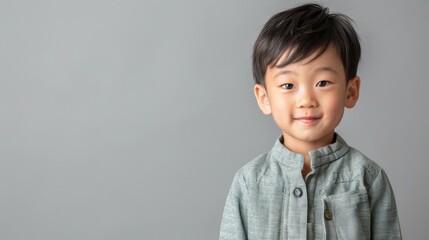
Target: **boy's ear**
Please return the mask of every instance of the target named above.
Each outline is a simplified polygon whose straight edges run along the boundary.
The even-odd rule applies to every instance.
[[[267,115],[271,114],[271,108],[269,100],[265,87],[260,84],[255,84],[254,87],[254,93],[259,107],[263,113],[263,114]]]
[[[345,104],[347,108],[353,108],[356,104],[358,100],[359,96],[360,88],[360,77],[358,76],[356,76],[348,82],[347,87],[346,104]]]

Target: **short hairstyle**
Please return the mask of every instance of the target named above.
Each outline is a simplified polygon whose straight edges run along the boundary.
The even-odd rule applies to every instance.
[[[347,81],[356,76],[358,64],[361,56],[361,49],[358,36],[352,25],[352,19],[345,15],[337,13],[330,14],[328,9],[317,4],[306,4],[283,11],[272,16],[264,26],[254,45],[253,52],[253,75],[256,83],[265,86],[265,75],[268,67],[282,67],[303,60],[317,52],[313,60],[321,55],[330,46],[334,47],[342,61],[346,76]],[[286,51],[290,51],[288,57],[279,62]]]

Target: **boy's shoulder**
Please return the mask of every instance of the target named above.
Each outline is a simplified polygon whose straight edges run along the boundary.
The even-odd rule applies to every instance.
[[[239,173],[246,175],[257,174],[262,171],[271,166],[268,165],[272,164],[270,160],[270,151],[259,155],[246,163],[246,164],[239,169],[238,172]]]
[[[340,161],[340,163],[346,165],[348,168],[353,169],[357,169],[355,170],[361,169],[365,171],[370,174],[374,174],[377,175],[382,169],[380,165],[355,148],[349,146],[349,150],[345,156],[345,161]]]
[[[334,163],[339,165],[338,169],[341,169],[341,175],[345,176],[348,175],[360,176],[364,179],[366,187],[370,187],[380,173],[384,171],[380,165],[355,148],[349,146],[349,150],[345,156],[343,160],[338,161],[338,163]]]
[[[260,176],[265,175],[265,176],[270,175],[272,175],[267,172],[271,172],[272,166],[271,167],[272,164],[270,160],[270,152],[266,152],[266,153],[261,154],[250,161],[248,162],[237,171],[235,175],[236,180],[240,181],[240,180],[247,183],[252,182],[258,182],[258,179],[260,179]]]

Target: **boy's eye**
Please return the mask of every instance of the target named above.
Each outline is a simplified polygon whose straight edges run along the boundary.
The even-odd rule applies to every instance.
[[[282,88],[287,89],[293,89],[294,85],[290,83],[286,83],[286,84],[281,85]]]
[[[326,80],[323,80],[319,82],[315,85],[318,87],[324,87],[330,84],[330,82]]]

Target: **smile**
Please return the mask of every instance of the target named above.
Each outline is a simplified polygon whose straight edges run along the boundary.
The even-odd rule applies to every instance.
[[[294,119],[297,120],[297,121],[302,123],[306,125],[310,125],[315,123],[320,120],[320,117],[299,117]]]

